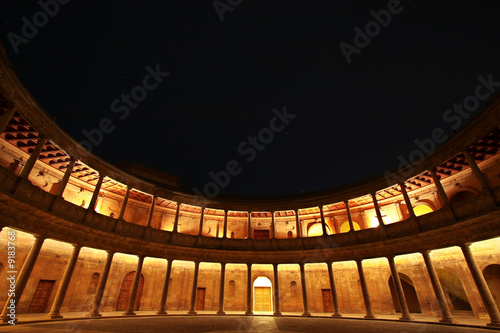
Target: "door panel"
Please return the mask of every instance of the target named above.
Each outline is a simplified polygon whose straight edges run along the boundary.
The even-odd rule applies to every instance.
[[[332,294],[330,289],[322,289],[322,296],[324,312],[327,313],[333,312],[333,307]]]
[[[126,311],[128,307],[128,303],[130,298],[130,294],[135,276],[135,272],[130,272],[123,278],[122,285],[120,289],[120,293],[118,298],[118,302],[116,310],[119,311]],[[143,286],[144,282],[144,278],[141,273],[141,277],[139,283],[136,300],[134,306],[134,311],[137,311],[139,309],[140,301],[142,294]]]
[[[272,311],[272,305],[271,288],[269,287],[256,287],[254,288],[255,296],[255,311]]]
[[[196,301],[195,310],[199,310],[203,311],[204,310],[205,300],[206,288],[198,288],[197,290]]]
[[[40,280],[38,284],[37,288],[31,301],[28,311],[30,313],[42,313],[46,311],[48,301],[50,297],[51,293],[56,281],[52,280]]]

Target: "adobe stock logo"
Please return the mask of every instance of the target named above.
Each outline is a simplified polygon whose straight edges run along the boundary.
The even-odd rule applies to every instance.
[[[119,114],[118,118],[121,120],[125,120],[129,115],[131,109],[136,109],[139,105],[139,103],[144,101],[147,97],[149,92],[155,90],[164,79],[170,75],[170,73],[161,71],[160,64],[157,64],[155,69],[147,65],[145,69],[148,74],[145,75],[142,80],[142,84],[136,86],[132,88],[130,94],[121,94],[120,98],[116,98],[111,104],[111,112]],[[112,119],[106,117],[101,119],[97,127],[90,130],[84,129],[83,128],[82,133],[86,140],[82,140],[80,144],[91,152],[93,148],[98,146],[104,141],[104,134],[110,134],[117,128]]]
[[[437,127],[431,131],[430,135],[426,138],[420,139],[416,138],[414,141],[416,148],[410,152],[406,158],[400,155],[397,158],[399,162],[397,173],[386,172],[384,175],[388,185],[392,185],[405,180],[409,177],[413,175],[415,168],[422,164],[428,156],[434,152],[438,145],[445,142],[448,138],[444,129]],[[486,101],[495,92],[496,88],[500,87],[500,81],[494,81],[491,72],[486,78],[480,74],[476,79],[480,82],[476,86],[473,95],[466,96],[461,103],[454,103],[452,107],[445,110],[442,116],[443,120],[450,125],[452,130],[458,130],[462,125],[464,120],[469,118],[472,114],[478,110],[482,102]]]
[[[370,14],[374,20],[368,21],[365,25],[363,30],[356,26],[353,29],[355,33],[353,40],[353,45],[343,41],[339,45],[340,49],[349,65],[352,61],[353,54],[360,54],[362,49],[366,48],[370,44],[372,39],[376,37],[381,33],[382,29],[387,27],[391,23],[393,15],[400,14],[404,9],[399,0],[389,0],[387,4],[387,9],[383,9],[377,12],[371,9]]]
[[[21,29],[21,35],[11,32],[6,35],[16,55],[19,51],[19,45],[27,44],[30,40],[37,36],[39,29],[45,27],[48,23],[50,19],[55,17],[58,13],[61,5],[67,4],[70,0],[41,0],[37,2],[41,9],[33,14],[31,21],[25,15],[21,19],[23,25]]]
[[[260,129],[256,135],[250,135],[238,145],[237,150],[240,156],[245,157],[244,161],[248,163],[254,161],[260,151],[263,151],[274,139],[276,134],[282,132],[290,123],[294,119],[299,115],[288,113],[286,105],[281,112],[275,108],[271,111],[274,115],[269,121],[268,126]],[[225,169],[217,172],[210,171],[209,175],[212,181],[206,183],[200,191],[197,187],[192,189],[196,196],[196,201],[201,204],[207,201],[207,198],[214,198],[220,194],[221,189],[225,188],[230,184],[231,178],[240,174],[243,170],[242,164],[238,161],[233,159],[226,162]]]

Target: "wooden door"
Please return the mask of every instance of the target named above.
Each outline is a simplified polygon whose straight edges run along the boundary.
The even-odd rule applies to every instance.
[[[30,304],[28,311],[30,313],[42,313],[46,311],[48,301],[50,297],[51,293],[56,281],[52,280],[40,280]]]
[[[322,296],[324,312],[326,313],[330,313],[333,312],[333,307],[332,294],[330,289],[322,289]]]
[[[254,230],[254,239],[269,239],[269,230]]]
[[[271,288],[269,287],[256,287],[254,288],[255,296],[255,307],[254,311],[272,311],[272,305]]]
[[[199,310],[203,311],[204,309],[205,300],[206,288],[197,288],[196,302],[195,309],[195,310]]]
[[[118,298],[118,302],[116,310],[119,311],[123,311],[127,310],[134,278],[135,278],[135,272],[130,272],[124,277],[120,291],[119,297]],[[137,295],[133,310],[136,311],[139,309],[140,301],[142,294],[143,286],[144,282],[144,278],[141,273],[141,275],[138,288]]]

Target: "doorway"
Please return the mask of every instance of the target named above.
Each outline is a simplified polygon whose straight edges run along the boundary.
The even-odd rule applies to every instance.
[[[254,282],[254,311],[263,311],[268,312],[272,311],[272,284],[269,278],[260,276]]]
[[[198,310],[202,311],[204,310],[205,300],[206,288],[197,288],[197,289],[196,299],[195,310],[199,311]]]
[[[51,293],[56,281],[54,280],[40,280],[36,289],[28,310],[29,313],[43,313],[47,307],[48,301],[51,295]]]
[[[120,293],[118,298],[118,302],[116,310],[119,311],[126,311],[128,307],[128,303],[130,298],[130,294],[135,276],[136,271],[130,272],[123,278],[122,285],[120,289]],[[137,296],[135,302],[133,310],[136,311],[139,309],[140,301],[142,294],[144,279],[142,273],[141,275],[137,292]]]
[[[332,294],[331,289],[321,289],[324,312],[327,313],[333,312],[333,305]]]
[[[403,289],[403,291],[408,308],[410,313],[422,313],[419,301],[414,287],[413,282],[406,274],[398,273]],[[389,285],[391,292],[396,312],[401,314],[401,309],[398,296],[396,292],[392,275],[389,279]]]

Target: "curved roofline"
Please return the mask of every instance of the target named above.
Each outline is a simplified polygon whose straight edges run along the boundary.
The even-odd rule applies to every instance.
[[[388,182],[386,174],[363,180],[352,184],[314,192],[282,196],[268,197],[218,196],[212,199],[199,197],[193,193],[139,178],[122,170],[85,149],[62,128],[56,123],[38,103],[22,82],[8,57],[2,44],[0,42],[0,91],[14,103],[16,110],[22,117],[31,121],[33,126],[53,141],[70,155],[88,165],[100,173],[139,190],[174,201],[190,205],[239,211],[271,211],[297,209],[340,202],[369,194],[396,184],[397,182],[406,180],[438,165],[447,159],[460,153],[471,144],[480,139],[497,127],[500,122],[500,97],[496,98],[491,104],[458,134],[448,140],[431,153],[411,166],[411,172],[404,170],[394,170],[389,173],[395,182]]]

